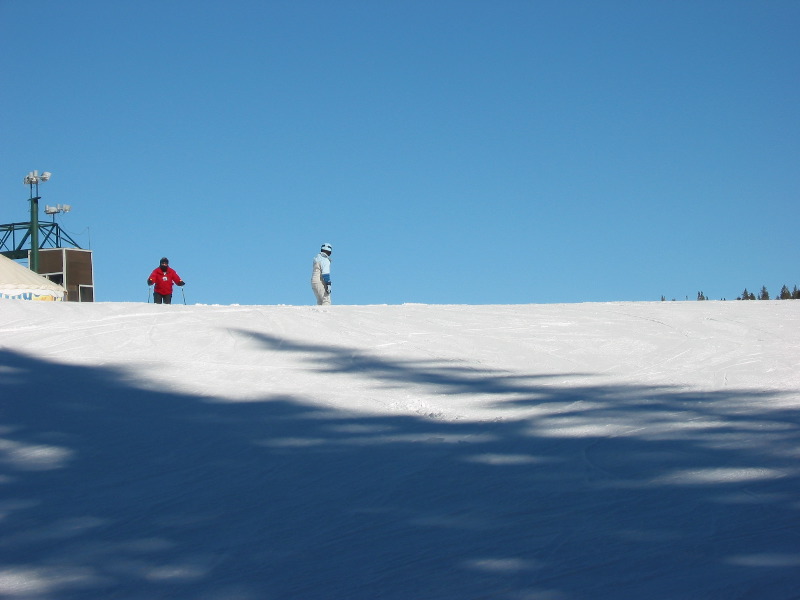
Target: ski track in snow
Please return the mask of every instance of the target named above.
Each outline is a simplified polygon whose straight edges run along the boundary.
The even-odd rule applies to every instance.
[[[58,304],[1,300],[0,313],[0,600],[140,599],[260,600],[265,599],[641,599],[800,598],[800,302],[790,301],[625,303],[507,306],[160,306],[128,303]]]

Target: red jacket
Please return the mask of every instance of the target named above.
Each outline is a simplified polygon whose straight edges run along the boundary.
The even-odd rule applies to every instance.
[[[154,282],[154,291],[159,294],[164,295],[169,295],[173,293],[173,284],[178,283],[182,281],[177,272],[170,267],[167,268],[166,272],[162,271],[160,267],[158,267],[150,274],[149,281]]]

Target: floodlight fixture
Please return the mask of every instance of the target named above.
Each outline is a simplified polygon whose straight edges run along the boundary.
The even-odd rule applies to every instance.
[[[38,182],[44,182],[48,181],[52,177],[52,173],[45,171],[40,175],[38,171],[39,170],[35,170],[28,173],[28,174],[23,181],[25,185],[37,185],[38,188]]]
[[[67,213],[71,211],[71,205],[67,204],[61,205],[63,204],[59,204],[55,206],[46,205],[44,210],[45,214],[50,215],[55,215],[59,213]]]

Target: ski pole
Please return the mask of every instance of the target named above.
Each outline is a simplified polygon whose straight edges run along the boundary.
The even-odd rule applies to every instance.
[[[150,303],[151,291],[149,286],[148,286],[147,303]]]
[[[183,302],[185,306],[186,304],[185,292],[183,286],[181,286],[182,295],[183,297]]]

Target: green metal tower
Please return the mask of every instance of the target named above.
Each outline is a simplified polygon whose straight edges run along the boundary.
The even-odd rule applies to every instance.
[[[63,248],[66,244],[75,248],[81,248],[56,222],[39,222],[39,183],[48,181],[52,173],[46,172],[31,171],[24,179],[24,184],[30,186],[30,222],[0,224],[0,254],[12,259],[24,259],[30,254],[29,269],[35,272],[39,273],[39,250],[46,248]],[[69,212],[69,205],[59,206],[54,208],[46,207],[46,213],[54,215],[59,212]]]

